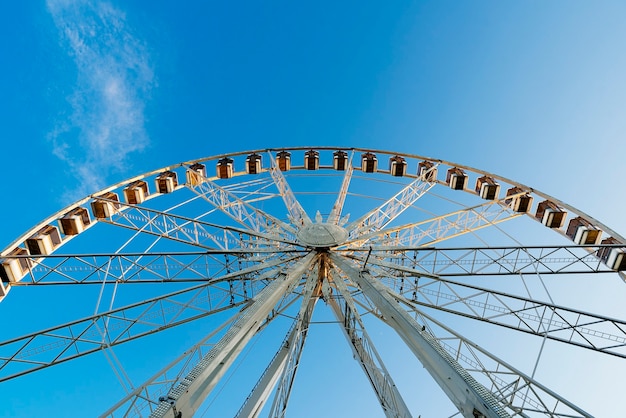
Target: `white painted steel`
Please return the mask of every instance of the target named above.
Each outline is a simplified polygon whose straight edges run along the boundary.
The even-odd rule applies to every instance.
[[[232,327],[189,373],[178,376],[171,391],[160,402],[152,399],[147,403],[153,416],[191,417],[254,335],[298,298],[302,300],[293,328],[240,413],[244,416],[256,416],[277,385],[271,416],[284,416],[316,299],[324,297],[343,328],[347,340],[373,387],[386,416],[410,416],[410,412],[382,362],[360,318],[365,312],[379,317],[394,329],[427,369],[464,416],[591,416],[548,388],[421,312],[423,308],[454,314],[599,352],[623,358],[626,342],[624,321],[504,292],[454,282],[451,277],[503,276],[590,273],[609,273],[622,268],[625,239],[604,224],[557,199],[506,178],[466,166],[411,154],[354,148],[298,147],[281,149],[293,153],[289,173],[278,169],[271,149],[228,154],[177,164],[129,179],[76,202],[28,230],[1,253],[0,268],[4,269],[0,300],[14,287],[95,283],[118,286],[128,283],[170,283],[207,282],[202,291],[221,284],[209,310],[197,297],[182,301],[183,290],[148,300],[157,307],[171,302],[179,308],[173,321],[168,315],[172,308],[160,308],[150,315],[166,318],[163,330],[233,306],[246,306]],[[89,344],[109,347],[145,335],[132,333],[134,325],[151,323],[153,316],[124,317],[129,325],[120,325],[119,339],[109,326],[136,305],[131,305],[2,343],[0,348],[23,344],[18,353],[0,353],[0,370],[17,362],[45,367],[71,359],[66,348],[53,353],[54,344],[36,342],[60,335],[58,345],[81,349]],[[520,219],[533,227],[548,225],[556,234],[580,244],[584,239],[580,230],[571,237],[565,234],[564,221],[580,216],[603,237],[612,237],[612,245],[528,246],[514,240],[511,246],[490,245],[490,232],[502,232]],[[459,347],[471,346],[505,370],[515,383],[540,392],[556,404],[550,407],[519,389],[510,392],[512,385],[487,387],[473,377],[480,374],[499,379],[489,366],[463,365],[454,356],[461,355],[430,329],[428,323],[459,340]],[[85,236],[100,239],[103,226],[131,234],[109,253],[57,255],[65,247],[76,249]],[[61,219],[89,207],[96,201],[102,204],[107,216],[76,225],[76,233],[61,228],[60,242],[53,242],[50,235],[37,236],[40,230],[54,231]],[[551,221],[552,211],[540,216],[516,211],[520,195],[564,209],[568,216],[557,223]],[[409,162],[402,176],[377,166],[352,167],[354,153],[367,153],[376,160],[399,157]],[[206,177],[206,170],[194,169],[194,176],[182,176],[196,164],[212,164],[226,158],[233,161],[225,178]],[[61,334],[74,332],[72,326],[105,320],[104,331],[91,338],[89,332],[71,340]],[[263,168],[259,159],[256,174],[248,174],[238,165],[245,156],[268,153],[271,166]],[[116,404],[140,408],[153,379]],[[127,189],[132,184],[152,183],[163,173],[167,173],[162,194]],[[442,174],[451,169],[463,170],[463,190],[436,177],[437,167]],[[434,246],[480,235],[485,230],[485,245],[447,248]],[[344,172],[324,163],[331,152],[338,150],[350,152]],[[468,190],[471,176],[486,176],[501,188]],[[320,161],[312,168],[299,165],[298,152],[320,151]],[[324,200],[324,175],[337,180],[331,201]],[[422,210],[434,197],[448,206],[438,211]],[[432,171],[415,174],[414,165],[428,161]],[[178,209],[206,205],[191,217]],[[525,405],[505,400],[508,393],[524,398]],[[307,182],[306,190],[292,187],[298,176]],[[35,255],[20,255],[29,239]],[[123,203],[119,197],[125,191],[137,204]],[[52,361],[41,361],[39,355],[50,350]],[[564,327],[578,338],[562,338]],[[177,184],[177,178],[194,178],[187,184]],[[212,222],[213,217],[228,218],[228,222]],[[130,251],[136,243],[145,247],[137,252]],[[442,193],[457,193],[450,198],[438,196]],[[164,209],[159,202],[173,199]],[[177,197],[191,190],[191,198]],[[347,223],[351,211],[357,219]],[[306,284],[300,279],[310,270]],[[313,222],[306,213],[317,213]],[[604,262],[597,256],[604,250]],[[106,415],[117,413],[114,406]],[[341,294],[342,302],[332,299]]]

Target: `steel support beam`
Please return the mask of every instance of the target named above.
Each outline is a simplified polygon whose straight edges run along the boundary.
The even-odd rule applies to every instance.
[[[481,205],[439,216],[426,220],[371,232],[358,237],[356,241],[345,244],[351,246],[360,246],[368,242],[374,242],[379,245],[414,247],[431,245],[499,223],[513,219],[523,215],[512,211],[509,207],[501,206],[499,201],[491,201]]]
[[[220,287],[218,283],[207,283],[116,309],[0,343],[0,382],[7,380],[70,360],[161,331],[249,302],[249,298],[244,296],[243,280],[239,280],[235,287],[225,285]],[[249,285],[249,293],[258,290]]]
[[[275,416],[275,411],[281,411],[283,416],[286,409],[292,385],[305,341],[312,312],[318,297],[313,295],[318,282],[318,275],[313,273],[308,276],[302,295],[302,302],[300,310],[293,325],[283,343],[246,400],[236,417],[256,417],[262,410],[276,384],[281,381],[276,393],[270,416]]]
[[[527,333],[626,359],[626,321],[608,317],[515,295],[448,280],[423,278],[414,281],[409,278],[392,278],[387,274],[376,274],[388,287],[403,297],[413,305],[427,307]]]
[[[424,247],[405,248],[401,246],[373,246],[369,258],[364,252],[369,251],[369,247],[337,251],[363,263],[367,257],[368,264],[374,264],[387,268],[391,268],[410,276],[443,277],[466,276],[492,276],[529,274],[533,275],[607,273],[616,273],[616,270],[609,268],[596,254],[602,248],[614,248],[617,246],[600,244],[583,246],[575,245],[547,246],[470,247],[448,248]]]
[[[318,257],[315,253],[311,253],[304,257],[285,275],[274,278],[272,282],[255,297],[252,305],[246,309],[216,345],[177,386],[173,388],[152,415],[153,418],[168,417],[176,418],[192,416],[248,342],[258,330],[264,320],[279,301],[310,267],[312,262]]]
[[[503,405],[515,415],[526,417],[539,415],[555,418],[594,418],[590,413],[586,412],[529,376],[505,362],[476,343],[467,339],[449,327],[424,313],[419,311],[401,296],[389,291],[389,295],[394,299],[404,304],[416,314],[424,324],[425,334],[439,343],[440,347],[452,358],[462,363],[476,375],[486,378],[492,394]]]
[[[291,223],[297,227],[298,229],[303,226],[310,225],[312,222],[294,195],[282,172],[277,165],[272,153],[268,151],[270,162],[269,172],[276,185],[288,211]]]
[[[276,235],[277,239],[290,238],[285,232],[295,234],[296,230],[291,226],[256,208],[251,205],[231,192],[213,182],[207,178],[203,178],[201,182],[195,186],[191,185],[187,186],[195,193],[238,223],[257,232],[263,232],[270,235]]]
[[[123,203],[118,203],[124,208],[109,218],[101,219],[100,222],[109,224],[191,245],[202,248],[227,250],[226,249],[257,247],[262,246],[274,246],[278,244],[292,245],[295,243],[282,240],[275,235],[253,230],[219,225],[201,220],[155,210],[140,206]]]
[[[409,410],[369,336],[358,312],[354,301],[343,278],[339,274],[331,281],[338,293],[337,298],[329,294],[323,295],[329,305],[342,328],[343,333],[354,354],[371,384],[385,414],[389,418],[408,418],[412,416]]]
[[[353,150],[350,154],[341,187],[328,219],[328,223],[339,225],[347,193],[351,180],[353,172],[352,160],[354,153]]]
[[[349,232],[349,238],[353,240],[358,238],[362,235],[381,230],[431,189],[437,183],[424,181],[420,178],[413,181],[384,203],[349,224],[346,228]]]
[[[487,418],[501,418],[510,416],[491,393],[471,376],[462,366],[441,347],[439,343],[421,328],[415,320],[389,294],[384,286],[366,272],[358,270],[351,262],[340,256],[332,254],[331,259],[335,265],[350,277],[379,310],[387,322],[405,342],[458,409],[465,418],[473,418],[483,416]]]

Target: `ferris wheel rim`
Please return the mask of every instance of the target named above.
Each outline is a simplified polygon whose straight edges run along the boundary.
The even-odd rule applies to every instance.
[[[431,161],[463,169],[475,174],[485,175],[508,184],[521,188],[525,191],[536,195],[546,200],[553,202],[566,209],[590,221],[602,231],[617,239],[622,243],[626,243],[626,239],[607,225],[581,210],[553,196],[534,188],[500,175],[470,166],[449,161],[415,154],[370,148],[326,146],[296,146],[293,147],[266,148],[232,152],[175,163],[122,180],[77,200],[52,214],[36,224],[14,240],[0,252],[0,257],[6,257],[10,251],[21,244],[30,236],[42,227],[52,223],[71,210],[86,204],[101,196],[105,193],[120,188],[133,182],[161,173],[179,168],[184,168],[197,163],[210,162],[233,157],[284,151],[305,151],[309,150],[348,151],[389,155],[407,157],[418,160]],[[304,166],[293,166],[292,170],[305,170]],[[472,193],[471,189],[464,189],[463,192]],[[526,215],[532,217],[532,213],[527,211]],[[385,170],[377,170],[377,172],[385,172]]]

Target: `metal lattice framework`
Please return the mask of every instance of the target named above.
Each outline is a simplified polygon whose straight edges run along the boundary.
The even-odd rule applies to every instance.
[[[590,417],[588,399],[563,395],[568,381],[555,382],[543,361],[544,351],[565,346],[564,362],[591,355],[603,361],[622,362],[626,355],[626,322],[594,306],[579,306],[580,292],[590,292],[604,280],[621,281],[626,267],[626,240],[607,226],[563,202],[517,182],[470,167],[410,154],[354,148],[304,147],[242,152],[190,161],[141,175],[78,201],[25,232],[0,254],[0,306],[5,318],[20,316],[12,302],[43,310],[48,302],[69,308],[40,316],[41,330],[13,320],[0,343],[0,382],[8,386],[44,372],[72,373],[72,365],[91,368],[91,357],[110,364],[118,396],[99,412],[106,416],[190,417],[199,410],[241,417],[289,415],[290,397],[300,384],[299,368],[307,359],[307,338],[315,330],[336,324],[385,417],[417,417],[427,406],[414,404],[415,393],[430,390],[449,399],[439,413],[469,417]],[[389,342],[377,339],[381,329],[389,330],[405,348],[404,373],[420,364],[431,377],[407,384],[395,380],[397,358],[388,366]],[[155,364],[150,375],[135,366],[143,356]],[[231,378],[248,382],[227,393]],[[340,340],[325,347],[323,356],[331,356]],[[581,378],[578,385],[601,385]]]

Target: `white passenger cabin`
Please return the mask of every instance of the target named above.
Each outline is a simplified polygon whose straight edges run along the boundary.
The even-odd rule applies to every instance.
[[[118,211],[120,206],[119,201],[118,195],[113,192],[107,192],[95,198],[93,202],[91,203],[92,211],[95,217],[100,219],[104,218],[108,218]]]
[[[304,163],[306,169],[309,170],[318,170],[319,168],[319,152],[314,150],[310,150],[305,152]]]
[[[333,152],[333,166],[335,170],[341,171],[345,171],[347,167],[348,159],[348,154],[344,151],[340,150]]]
[[[417,174],[422,177],[424,181],[433,182],[437,181],[437,168],[433,162],[429,161],[421,161],[418,165],[418,169]]]
[[[526,191],[518,187],[513,187],[508,189],[506,195],[505,203],[510,206],[513,211],[520,213],[525,213],[529,212],[533,201],[533,197]]]
[[[569,237],[577,244],[582,245],[595,245],[600,242],[602,231],[593,226],[589,221],[579,216],[573,219],[569,222],[566,234]]]
[[[233,177],[234,167],[234,161],[230,158],[226,157],[219,160],[216,167],[216,174],[219,179],[227,179]]]
[[[146,182],[142,180],[138,180],[129,184],[123,191],[126,202],[130,204],[139,204],[143,203],[148,195],[149,195],[148,186]]]
[[[165,171],[158,176],[155,180],[156,186],[158,192],[163,194],[170,193],[178,186],[177,175],[174,171]]]
[[[446,181],[451,189],[458,190],[464,190],[466,186],[468,181],[468,177],[462,169],[456,167],[452,167],[447,172]]]
[[[476,183],[475,190],[479,196],[483,199],[488,200],[494,200],[498,198],[499,193],[500,189],[500,185],[492,178],[487,176],[483,176],[478,178]]]
[[[407,161],[402,157],[397,155],[393,157],[390,157],[389,165],[390,175],[397,177],[401,177],[406,174],[407,166]]]
[[[88,210],[82,207],[76,207],[59,219],[59,224],[61,232],[66,236],[70,236],[77,235],[84,231],[87,226],[91,224],[91,221]]]
[[[192,186],[196,186],[202,183],[207,174],[205,165],[199,163],[195,163],[188,167],[186,174],[186,178],[188,183]]]
[[[361,170],[364,172],[368,173],[372,173],[377,171],[377,158],[375,154],[368,152],[361,155]]]
[[[535,214],[536,219],[540,220],[542,224],[550,228],[561,228],[564,224],[567,213],[565,210],[561,209],[558,205],[550,201],[546,200],[539,203],[537,209],[536,216]]]

